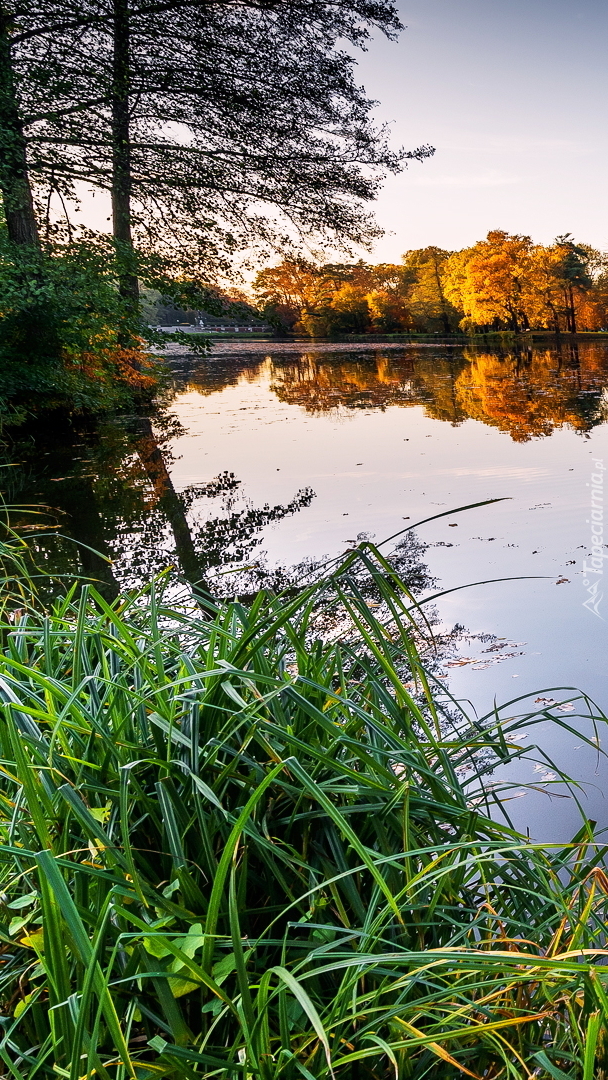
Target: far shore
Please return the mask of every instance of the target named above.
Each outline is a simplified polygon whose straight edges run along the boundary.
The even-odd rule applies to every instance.
[[[177,329],[194,335],[208,338],[212,341],[221,340],[260,341],[264,342],[313,344],[322,343],[400,343],[428,343],[462,345],[460,346],[489,344],[500,345],[522,345],[546,343],[552,346],[590,341],[608,341],[608,331],[588,331],[573,333],[562,332],[558,334],[549,330],[534,330],[516,333],[512,331],[491,331],[475,334],[455,334],[406,332],[389,334],[368,333],[364,334],[342,334],[333,336],[315,337],[299,334],[279,334],[268,331],[231,330],[219,331],[181,325],[177,327],[162,327],[167,333]],[[182,352],[185,346],[179,346],[178,351]]]

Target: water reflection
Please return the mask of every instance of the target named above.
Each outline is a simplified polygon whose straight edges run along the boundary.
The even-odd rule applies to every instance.
[[[4,497],[12,505],[43,505],[48,532],[37,533],[32,543],[36,567],[58,579],[68,579],[76,573],[95,582],[102,595],[113,600],[122,588],[139,586],[174,565],[180,578],[203,596],[208,590],[209,571],[227,564],[244,565],[261,542],[262,529],[310,505],[315,493],[309,488],[300,489],[287,504],[255,506],[242,490],[239,479],[226,472],[203,484],[189,486],[177,493],[171,477],[172,454],[169,443],[179,430],[169,414],[158,413],[155,418],[137,417],[92,428],[64,432],[59,443],[55,432],[39,430],[36,440],[26,439],[6,450],[13,466],[6,473]],[[12,525],[29,527],[30,519],[13,512]]]
[[[179,358],[154,416],[134,417],[59,432],[41,428],[4,450],[4,459],[15,467],[5,471],[7,502],[47,503],[55,512],[60,535],[39,538],[37,560],[43,567],[67,576],[75,571],[95,579],[108,599],[123,587],[137,585],[174,564],[185,582],[204,591],[208,577],[225,567],[242,568],[254,560],[245,582],[247,590],[266,582],[274,587],[296,580],[303,567],[265,568],[261,547],[265,529],[309,508],[315,496],[309,485],[292,491],[285,501],[255,505],[236,476],[226,471],[210,477],[201,469],[200,482],[175,490],[172,447],[182,431],[170,410],[186,391],[206,397],[246,383],[262,387],[287,407],[297,406],[304,416],[347,415],[355,410],[382,411],[392,407],[422,406],[426,416],[458,427],[470,418],[500,430],[519,443],[541,438],[564,426],[584,435],[606,420],[607,348],[600,343],[508,351],[467,348],[343,348],[299,352],[281,347],[268,356],[237,345],[224,345],[207,361]],[[291,423],[297,422],[298,412],[288,414]],[[411,559],[406,571],[415,576]]]
[[[465,415],[508,432],[517,443],[549,435],[557,428],[566,426],[585,433],[604,420],[602,393],[606,376],[606,358],[603,350],[588,348],[581,355],[576,345],[567,350],[532,350],[503,357],[490,353],[465,354],[466,364],[456,380],[455,393]]]
[[[38,538],[37,562],[57,573],[95,577],[108,598],[174,564],[182,580],[247,595],[257,586],[298,588],[311,570],[311,558],[337,554],[366,530],[380,540],[416,520],[500,495],[509,501],[425,526],[396,551],[398,567],[417,595],[453,588],[470,582],[509,578],[510,582],[456,593],[439,600],[438,649],[429,657],[438,675],[445,674],[456,697],[472,700],[485,712],[494,700],[561,685],[581,686],[606,705],[606,624],[583,607],[582,565],[589,552],[589,485],[594,458],[608,459],[608,348],[599,343],[521,350],[470,348],[273,347],[221,345],[207,362],[175,356],[167,389],[154,415],[61,431],[38,428],[4,450],[4,463],[17,463],[0,471],[8,502],[45,502],[55,509],[60,535]],[[559,736],[551,729],[549,753],[579,778],[599,784],[591,815],[606,821],[602,778],[595,777],[596,762]],[[549,809],[550,831],[569,816],[554,801]],[[357,582],[373,602],[372,582]],[[468,639],[462,624],[485,636]]]
[[[608,378],[608,356],[604,344],[582,344],[564,344],[558,348],[532,348],[498,352],[472,348],[441,350],[435,348],[392,351],[304,352],[291,358],[283,354],[260,357],[247,356],[219,358],[188,371],[176,372],[175,388],[185,385],[206,395],[242,380],[253,382],[266,378],[279,401],[300,406],[314,416],[333,410],[423,405],[428,416],[457,425],[471,418],[500,429],[519,442],[550,435],[553,430],[566,425],[584,433],[605,420],[604,388]]]

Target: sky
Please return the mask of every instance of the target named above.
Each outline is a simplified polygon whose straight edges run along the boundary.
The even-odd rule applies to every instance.
[[[496,228],[529,235],[543,244],[568,231],[578,239],[608,250],[608,131],[606,121],[608,98],[608,3],[604,0],[404,0],[399,6],[405,29],[397,43],[375,36],[367,53],[359,56],[359,80],[379,103],[375,117],[391,124],[392,142],[410,149],[427,142],[437,148],[434,157],[425,163],[412,162],[405,173],[387,180],[375,206],[378,221],[387,233],[374,249],[376,260],[397,261],[405,250],[433,244],[452,250],[467,246]]]

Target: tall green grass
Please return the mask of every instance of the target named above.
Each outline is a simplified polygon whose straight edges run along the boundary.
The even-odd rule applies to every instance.
[[[17,610],[29,608],[36,604],[36,592],[32,570],[31,546],[21,533],[15,529],[11,523],[10,510],[0,492],[0,619]],[[29,507],[19,508],[22,514],[28,514],[32,512]]]
[[[1,997],[0,1057],[5,1077],[38,1078],[293,1080],[483,1077],[594,1080],[607,1066],[608,968],[603,966],[608,885],[602,849],[585,818],[571,844],[544,848],[517,834],[505,815],[510,789],[492,784],[492,768],[524,754],[518,737],[552,715],[522,699],[473,721],[423,669],[415,645],[419,612],[403,584],[373,546],[366,543],[294,599],[261,592],[250,606],[224,604],[208,619],[166,607],[155,588],[109,605],[92,588],[71,594],[46,615],[24,614],[17,625],[7,625],[0,663]],[[360,592],[360,566],[373,575],[381,598],[372,605]],[[606,719],[582,696],[578,711],[600,727]]]

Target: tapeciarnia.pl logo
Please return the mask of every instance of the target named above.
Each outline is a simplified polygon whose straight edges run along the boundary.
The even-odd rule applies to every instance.
[[[583,606],[601,619],[599,608],[603,595],[603,568],[605,556],[604,551],[604,475],[605,467],[602,459],[598,459],[593,462],[594,471],[591,476],[591,483],[587,485],[591,487],[591,516],[586,523],[591,525],[591,563],[583,562],[583,582],[589,597],[583,602]]]

